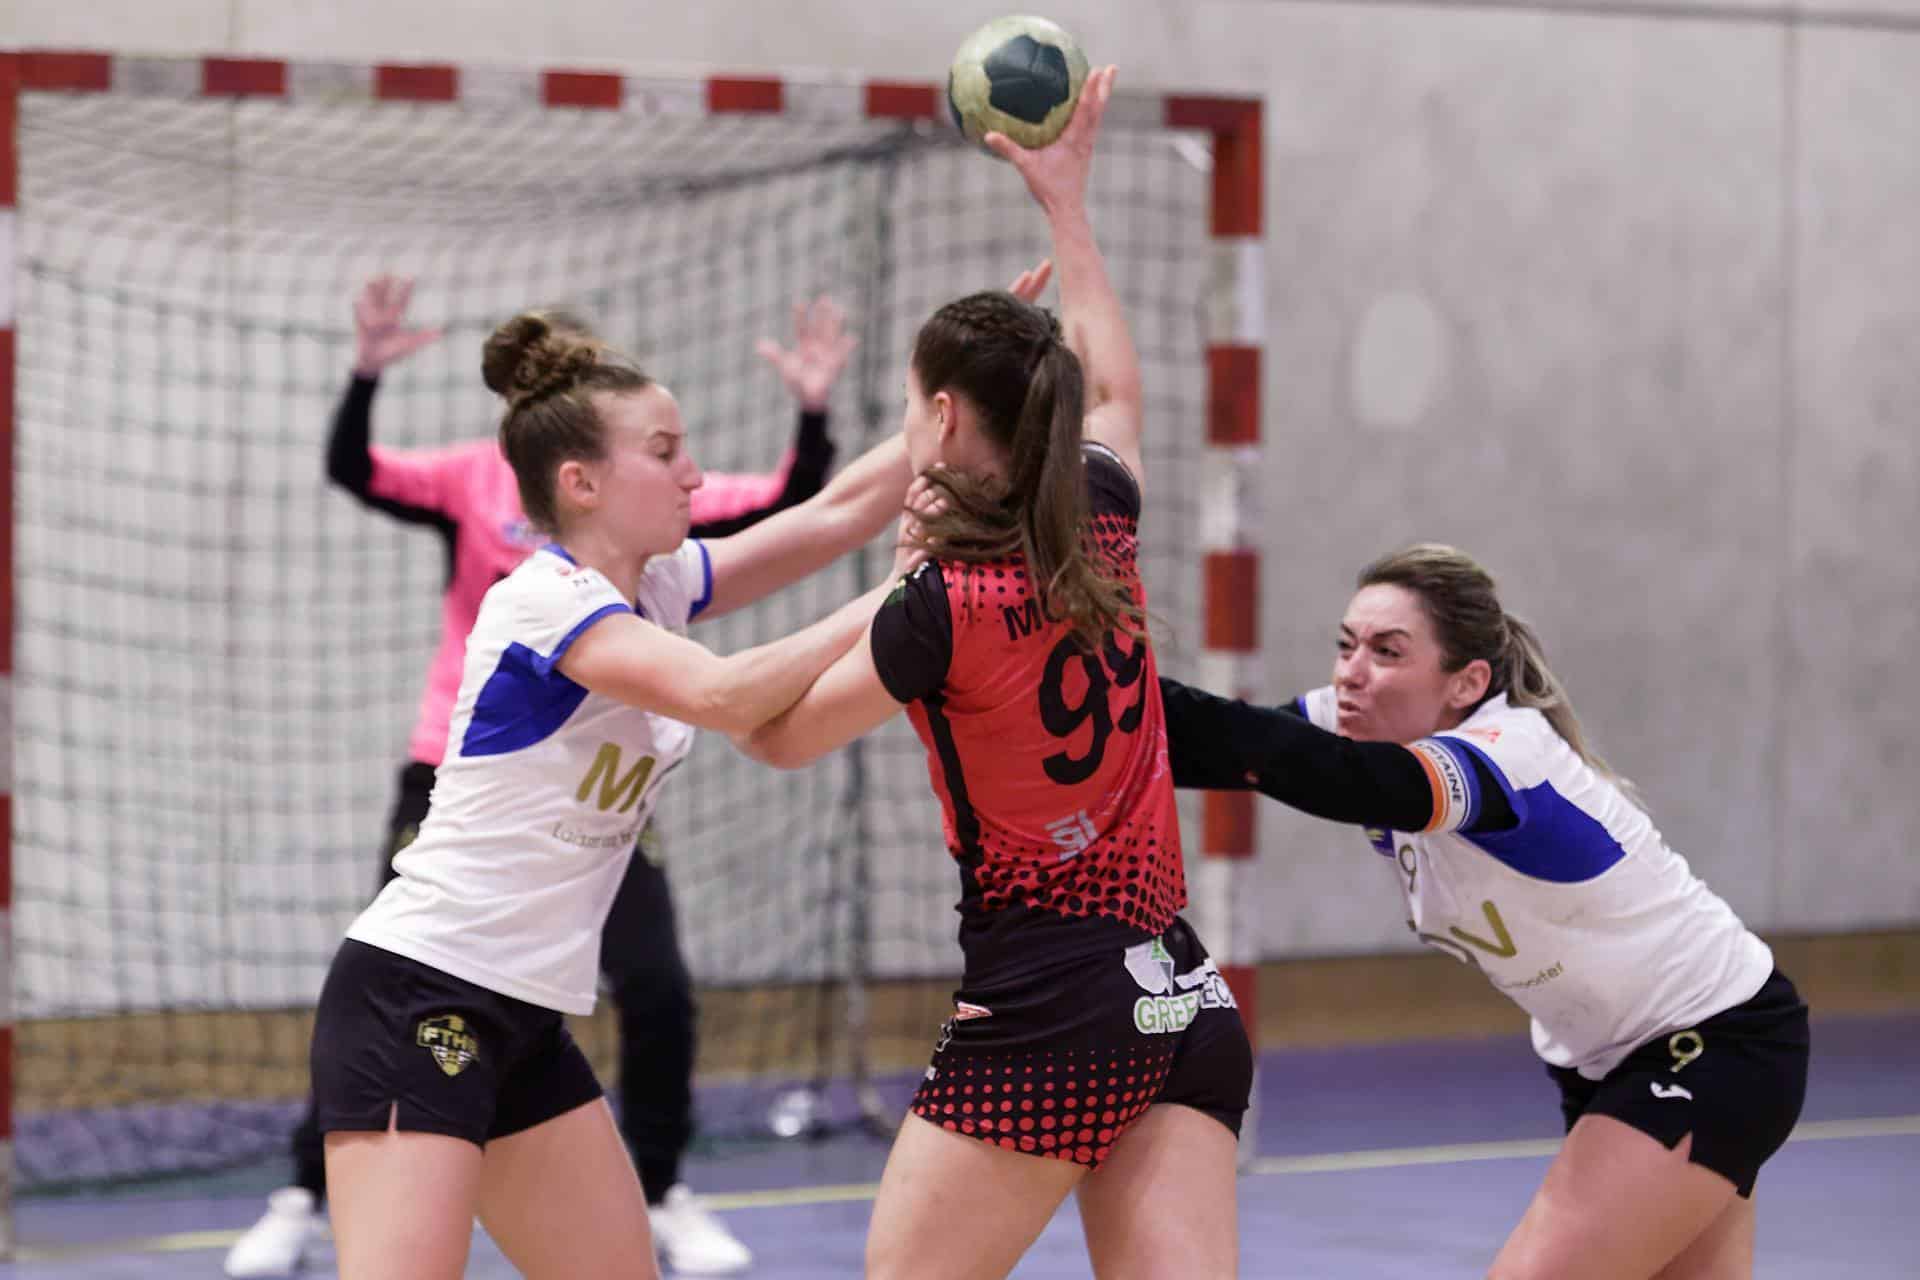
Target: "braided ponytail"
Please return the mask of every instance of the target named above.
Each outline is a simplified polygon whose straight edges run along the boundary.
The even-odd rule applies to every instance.
[[[1047,311],[1001,292],[982,292],[946,304],[922,326],[912,354],[912,367],[923,391],[930,396],[944,389],[964,397],[979,411],[982,432],[1008,454],[1009,468],[1004,482],[940,469],[925,476],[944,500],[945,509],[922,520],[922,542],[944,560],[977,563],[1024,557],[1036,596],[1050,616],[1068,623],[1082,642],[1092,647],[1112,630],[1140,631],[1143,623],[1130,590],[1103,571],[1087,548],[1087,501],[1082,446],[1086,385],[1080,361],[1064,340],[1058,321]]]

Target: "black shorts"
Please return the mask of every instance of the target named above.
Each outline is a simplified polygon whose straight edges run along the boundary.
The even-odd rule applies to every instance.
[[[383,1131],[390,1128],[458,1137],[480,1145],[530,1128],[602,1096],[601,1087],[560,1013],[504,996],[394,953],[350,939],[343,943],[331,966],[317,1006],[310,1062],[319,1131]]]
[[[1751,1196],[1760,1166],[1785,1142],[1797,1122],[1805,1096],[1810,1044],[1807,1008],[1791,982],[1776,970],[1753,998],[1690,1027],[1665,1034],[1637,1048],[1601,1081],[1589,1080],[1569,1068],[1547,1067],[1561,1090],[1563,1118],[1569,1131],[1583,1114],[1608,1115],[1652,1137],[1670,1150],[1691,1133],[1690,1160],[1728,1178],[1743,1198]]]
[[[1251,1044],[1231,993],[1189,925],[1177,918],[1160,939],[1106,950],[1065,964],[1046,965],[963,986],[936,1045],[932,1063],[912,1103],[913,1113],[941,1127],[1023,1152],[1099,1167],[1126,1128],[1156,1102],[1186,1105],[1213,1117],[1237,1135],[1249,1100],[1252,1078]]]

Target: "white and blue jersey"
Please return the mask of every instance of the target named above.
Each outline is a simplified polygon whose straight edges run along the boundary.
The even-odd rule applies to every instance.
[[[413,959],[503,995],[568,1014],[588,1014],[595,1005],[600,933],[634,846],[652,810],[661,780],[689,753],[693,726],[591,692],[558,672],[555,665],[584,630],[608,615],[631,613],[677,633],[712,599],[712,568],[703,543],[689,539],[675,553],[650,560],[631,602],[599,571],[578,566],[556,545],[538,551],[486,593],[468,642],[444,760],[437,772],[428,816],[415,840],[393,860],[398,875],[349,928],[348,937]]]
[[[1585,763],[1537,709],[1511,707],[1504,694],[1489,699],[1458,727],[1411,745],[1433,790],[1432,820],[1422,831],[1367,830],[1372,847],[1387,860],[1404,895],[1410,928],[1424,942],[1478,968],[1531,1016],[1533,1045],[1543,1060],[1599,1080],[1637,1046],[1743,1003],[1758,993],[1774,967],[1770,950],[1664,841],[1649,817],[1614,781]],[[1485,803],[1485,778],[1496,783],[1518,823],[1499,831],[1474,830]],[[1299,699],[1299,709],[1319,728],[1335,730],[1336,693],[1323,687]]]

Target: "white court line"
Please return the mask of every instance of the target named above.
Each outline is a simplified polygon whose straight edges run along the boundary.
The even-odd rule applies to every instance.
[[[236,1230],[211,1231],[185,1232],[95,1244],[53,1246],[49,1247],[17,1246],[13,1258],[14,1263],[65,1261],[125,1254],[152,1254],[227,1249],[244,1232]]]
[[[1254,1174],[1296,1174],[1463,1163],[1479,1161],[1552,1156],[1559,1150],[1561,1139],[1492,1142],[1374,1150],[1295,1157],[1258,1158],[1248,1171]],[[1841,1121],[1811,1122],[1798,1125],[1788,1143],[1913,1135],[1920,1134],[1920,1114],[1894,1117]]]
[[[1561,1146],[1560,1139],[1541,1139],[1384,1149],[1290,1157],[1257,1158],[1247,1171],[1255,1175],[1298,1174],[1406,1167],[1422,1165],[1463,1163],[1477,1161],[1550,1156]]]
[[[1255,1160],[1248,1172],[1253,1175],[1293,1175],[1551,1156],[1560,1148],[1559,1138],[1397,1148],[1293,1157],[1272,1157]],[[228,1248],[243,1233],[238,1230],[176,1233],[109,1243],[16,1249],[17,1262],[65,1261],[118,1254],[167,1253]],[[866,1201],[877,1194],[878,1183],[809,1186],[700,1196],[702,1203],[720,1212]],[[1912,1136],[1920,1136],[1920,1113],[1902,1116],[1804,1123],[1796,1128],[1788,1143]]]

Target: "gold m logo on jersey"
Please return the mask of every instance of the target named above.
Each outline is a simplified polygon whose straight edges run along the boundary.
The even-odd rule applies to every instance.
[[[458,1015],[438,1015],[421,1020],[416,1030],[416,1044],[429,1050],[441,1070],[449,1077],[457,1076],[477,1058],[479,1051],[479,1039],[468,1030],[465,1020]]]
[[[643,755],[623,776],[620,769],[624,763],[620,746],[610,742],[602,744],[577,790],[576,799],[584,803],[594,796],[594,787],[598,783],[597,807],[604,812],[618,804],[617,812],[625,813],[635,805],[644,792],[657,762],[655,756]]]

